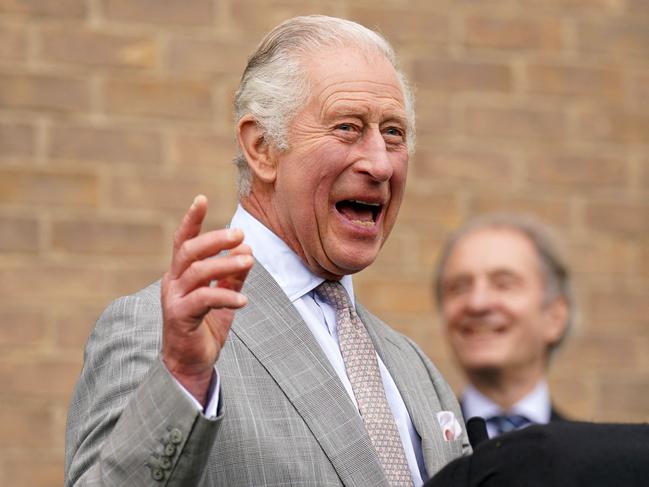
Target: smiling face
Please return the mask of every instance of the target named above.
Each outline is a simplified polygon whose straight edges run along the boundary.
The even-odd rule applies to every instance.
[[[532,242],[522,233],[509,228],[483,228],[470,233],[459,240],[449,256],[442,280],[442,309],[449,341],[459,363],[469,375],[498,372],[513,372],[519,375],[528,375],[530,382],[542,378],[547,363],[548,347],[559,339],[566,325],[564,302],[559,300],[546,304],[543,280],[539,260]]]
[[[264,223],[289,245],[315,274],[330,279],[357,272],[373,262],[394,224],[404,192],[408,159],[406,136],[407,124],[403,97],[394,68],[382,55],[367,54],[348,48],[345,52],[319,51],[305,65],[311,88],[311,96],[305,108],[294,117],[288,131],[289,150],[281,152],[273,150],[270,158],[276,171],[266,190],[253,180],[253,197],[266,200],[261,202]]]

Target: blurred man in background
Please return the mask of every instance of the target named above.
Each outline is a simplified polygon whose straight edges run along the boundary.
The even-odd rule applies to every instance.
[[[573,300],[568,269],[547,229],[533,219],[517,215],[493,214],[474,219],[455,232],[443,246],[435,277],[435,296],[445,327],[446,336],[457,361],[469,382],[461,396],[461,404],[465,418],[485,417],[490,438],[535,423],[542,424],[561,419],[561,415],[553,407],[546,379],[546,375],[553,350],[563,341],[573,317]]]

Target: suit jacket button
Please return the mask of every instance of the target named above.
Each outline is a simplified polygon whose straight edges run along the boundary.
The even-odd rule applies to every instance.
[[[151,475],[154,480],[159,481],[163,480],[164,478],[164,473],[162,469],[156,467],[151,470]]]
[[[173,456],[176,452],[176,448],[173,444],[169,443],[167,443],[164,447],[164,454],[167,456]]]
[[[170,432],[170,439],[171,443],[176,444],[178,444],[182,442],[183,436],[182,432],[177,428],[173,428]]]
[[[165,470],[171,469],[170,468],[172,464],[171,459],[168,457],[164,456],[160,458],[159,463],[160,467]]]

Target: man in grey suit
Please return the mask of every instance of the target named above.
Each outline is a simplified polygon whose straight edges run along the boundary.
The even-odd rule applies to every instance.
[[[379,35],[351,21],[313,15],[288,20],[267,35],[247,64],[235,101],[239,147],[240,203],[229,228],[201,233],[208,200],[197,196],[175,235],[172,262],[161,282],[114,302],[99,319],[86,346],[84,366],[70,407],[66,438],[66,485],[191,486],[364,486],[419,485],[451,460],[469,451],[459,407],[448,385],[418,347],[354,302],[351,275],[372,263],[393,227],[403,195],[409,155],[413,148],[414,117],[412,99],[389,44]]]

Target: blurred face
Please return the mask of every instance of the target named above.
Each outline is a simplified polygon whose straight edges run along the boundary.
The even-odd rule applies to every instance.
[[[442,282],[443,293],[442,308],[448,339],[459,363],[469,374],[488,372],[512,372],[530,374],[532,380],[538,380],[543,374],[546,366],[548,346],[559,339],[565,326],[565,315],[557,312],[558,306],[563,306],[563,302],[558,301],[553,304],[546,304],[540,264],[533,244],[524,234],[512,229],[489,228],[478,230],[465,236],[457,243],[448,260]]]
[[[310,101],[291,123],[288,133],[289,150],[275,154],[277,173],[267,214],[271,227],[302,259],[312,272],[326,278],[333,278],[361,270],[373,262],[394,224],[404,192],[408,159],[406,140],[407,123],[403,97],[394,69],[382,56],[361,54],[350,48],[342,52],[319,51],[306,66],[312,89]]]

